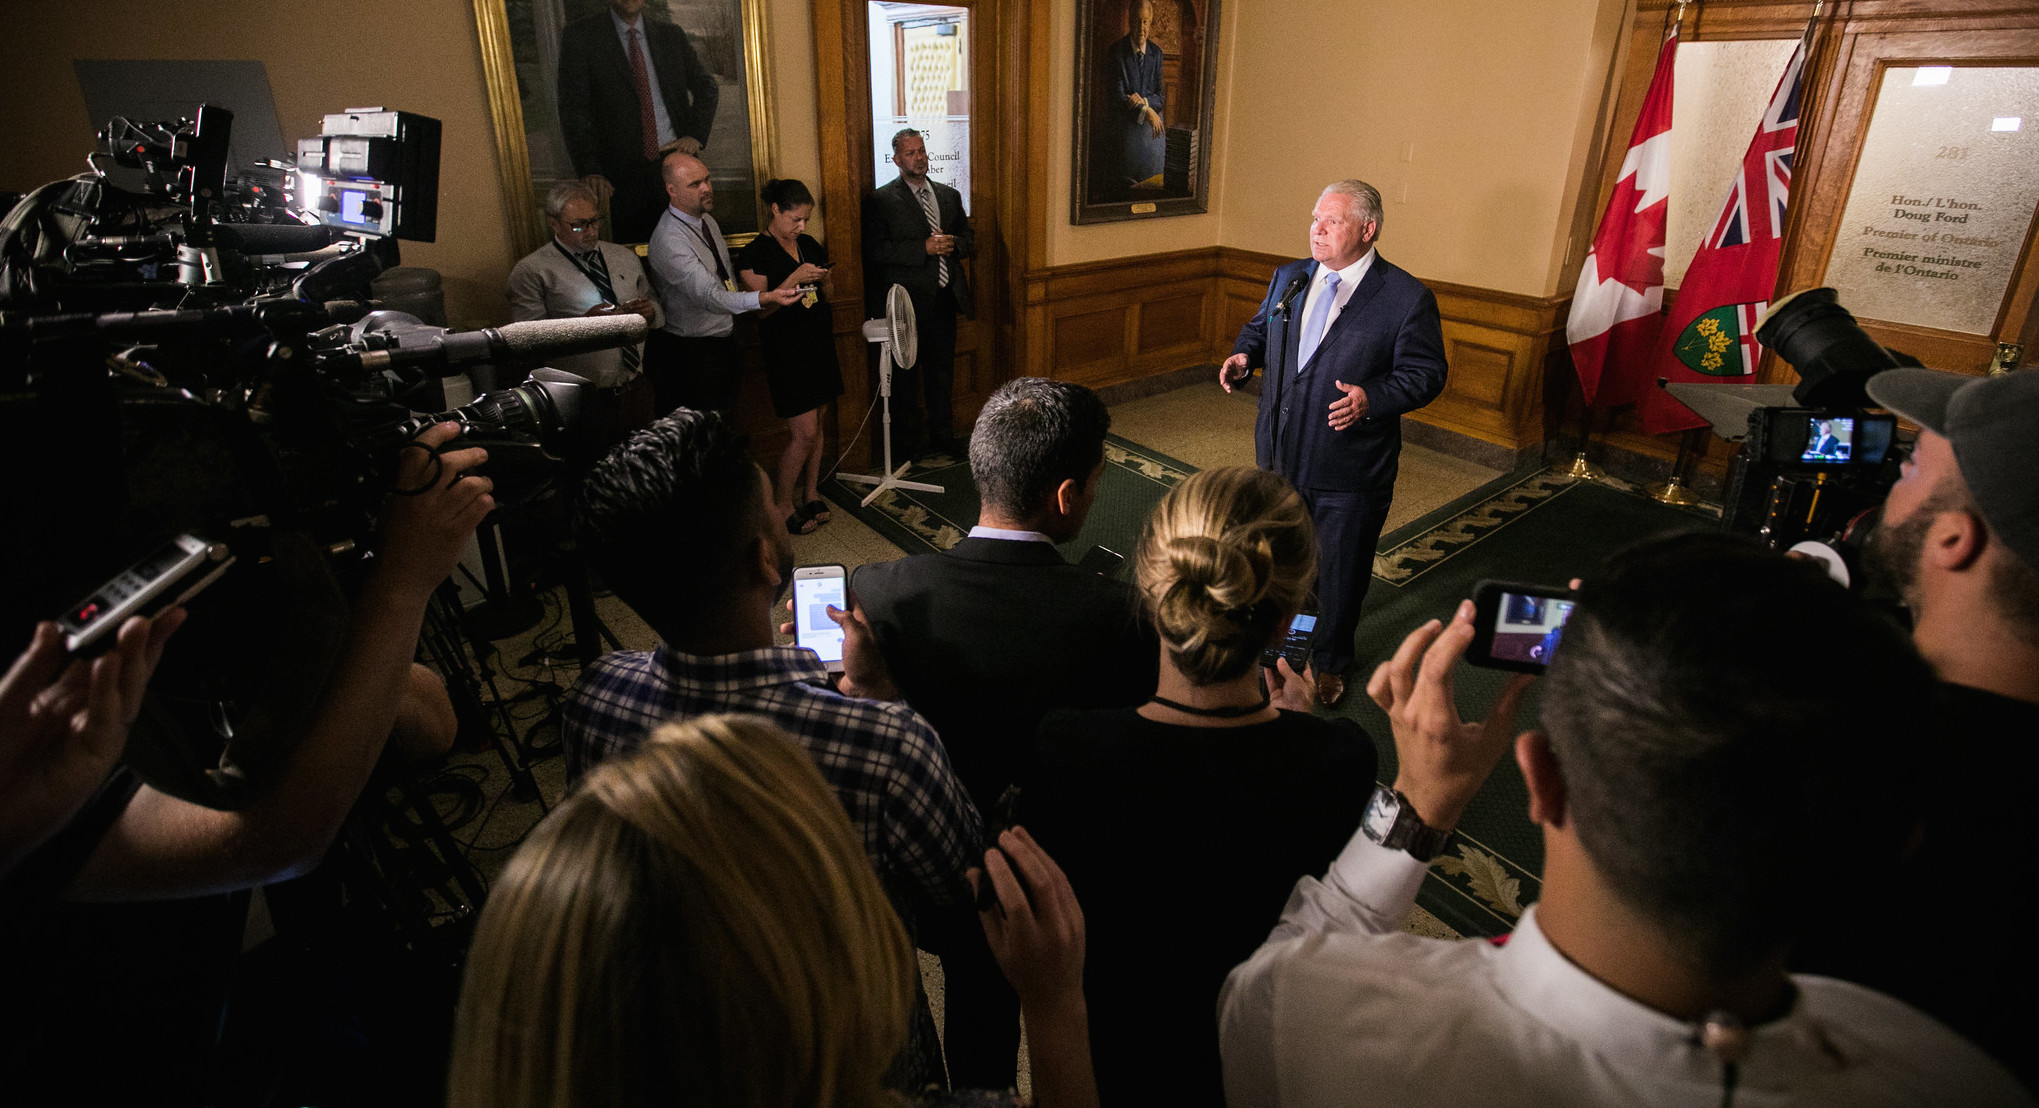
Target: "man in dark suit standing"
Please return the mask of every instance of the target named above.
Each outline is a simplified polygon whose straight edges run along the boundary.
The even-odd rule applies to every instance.
[[[675,150],[697,156],[708,139],[719,96],[718,82],[699,60],[685,32],[674,24],[643,18],[644,0],[610,0],[610,11],[569,24],[561,35],[557,85],[559,117],[575,171],[600,198],[609,199],[613,239],[627,244],[647,241],[666,203],[658,166],[663,155]]]
[[[952,402],[956,315],[974,316],[974,305],[963,261],[974,253],[974,236],[956,189],[928,180],[929,158],[921,133],[911,128],[899,131],[891,141],[898,178],[868,194],[862,207],[866,305],[872,316],[883,313],[886,293],[894,283],[903,286],[911,296],[916,318],[918,356],[914,368],[895,372],[893,391],[896,443],[899,455],[910,457],[924,446],[959,454],[962,445],[954,435]],[[915,380],[924,383],[926,414],[921,414]]]
[[[1311,257],[1278,268],[1261,307],[1242,330],[1219,375],[1228,393],[1257,366],[1266,366],[1255,431],[1256,462],[1294,482],[1310,507],[1320,548],[1317,594],[1322,613],[1313,644],[1319,699],[1329,706],[1342,698],[1374,552],[1392,497],[1401,441],[1399,417],[1432,401],[1446,385],[1446,367],[1436,298],[1419,280],[1380,257],[1374,247],[1382,225],[1381,195],[1365,182],[1344,179],[1325,188],[1311,214]]]
[[[989,820],[1003,791],[1032,767],[1035,731],[1049,709],[1122,707],[1143,703],[1155,689],[1160,648],[1132,587],[1065,562],[1054,545],[1076,538],[1097,492],[1109,415],[1094,393],[1081,385],[1021,377],[995,391],[978,418],[968,451],[981,502],[979,524],[950,550],[861,566],[850,586],[905,700],[937,729],[959,778]],[[942,957],[945,974],[945,1040],[951,1078],[956,1087],[1005,1088],[1013,1084],[1018,1044],[1017,1002],[994,965],[972,912],[951,912],[924,919],[923,945]]]

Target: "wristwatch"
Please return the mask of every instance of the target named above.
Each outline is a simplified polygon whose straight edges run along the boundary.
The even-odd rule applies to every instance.
[[[1403,793],[1377,784],[1371,796],[1362,820],[1362,831],[1371,840],[1387,848],[1402,850],[1418,861],[1428,862],[1441,853],[1452,835],[1453,831],[1436,829],[1425,825]]]

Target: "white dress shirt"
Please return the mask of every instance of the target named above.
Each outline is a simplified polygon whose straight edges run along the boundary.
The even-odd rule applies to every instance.
[[[1046,534],[1037,531],[997,528],[979,525],[972,527],[968,533],[969,538],[986,538],[1013,541],[1033,541],[1047,543],[1053,546],[1054,540]]]
[[[1324,329],[1327,334],[1348,303],[1355,290],[1368,271],[1377,254],[1375,248],[1370,247],[1361,257],[1343,269],[1332,270],[1321,264],[1316,266],[1304,304],[1301,319],[1307,321],[1313,318],[1311,313],[1326,291],[1328,274],[1338,273],[1339,281],[1329,313],[1324,322]]]
[[[638,30],[639,47],[644,56],[659,145],[663,147],[676,138],[663,96],[656,65],[652,58],[648,32],[645,28],[643,15],[634,23],[623,20],[612,8],[610,14],[628,67],[630,30]]]
[[[711,215],[693,216],[670,205],[652,233],[647,256],[658,279],[665,318],[664,330],[683,337],[713,337],[729,335],[733,330],[733,315],[758,310],[761,296],[753,291],[730,291],[717,277],[715,260],[719,258],[723,271],[734,281],[735,272],[725,241]]]
[[[1503,947],[1481,940],[1440,941],[1398,931],[1424,874],[1425,864],[1356,835],[1322,880],[1301,879],[1268,943],[1229,976],[1219,1001],[1226,1099],[1233,1108],[1273,1105],[1598,1106],[1668,1105],[1715,1108],[1723,1103],[1723,1064],[1698,1044],[1695,1026],[1658,1012],[1603,984],[1570,961],[1542,935],[1532,906]],[[1796,999],[1786,1016],[1753,1029],[1731,1102],[1737,1108],[1781,1106],[2014,1105],[2034,1103],[2012,1077],[1978,1048],[1900,1001],[1839,980],[1795,975]]]

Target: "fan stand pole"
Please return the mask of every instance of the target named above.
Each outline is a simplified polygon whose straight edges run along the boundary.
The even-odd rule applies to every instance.
[[[868,507],[886,491],[897,488],[938,493],[945,492],[944,486],[921,482],[903,480],[903,475],[911,466],[911,459],[893,469],[893,445],[891,401],[891,349],[889,343],[881,343],[881,392],[883,439],[883,467],[877,475],[838,474],[839,481],[874,485],[873,490],[861,502],[861,506]]]

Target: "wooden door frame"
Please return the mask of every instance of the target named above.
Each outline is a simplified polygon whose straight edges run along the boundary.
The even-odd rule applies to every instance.
[[[978,322],[984,326],[977,355],[991,371],[985,392],[1012,376],[1018,327],[1010,291],[1029,252],[1040,252],[1042,219],[1033,217],[1031,192],[1014,181],[1045,176],[1026,172],[1036,156],[1026,119],[1033,111],[1030,73],[1046,71],[1047,5],[1021,0],[937,0],[970,11],[971,121],[971,219],[977,247],[971,267]],[[837,260],[833,325],[846,393],[834,407],[832,452],[838,454],[858,431],[875,390],[862,333],[864,292],[861,265],[861,203],[866,190],[878,183],[867,178],[875,153],[869,118],[871,100],[867,0],[813,0],[821,163],[820,203],[825,214],[832,257]],[[967,425],[983,395],[965,395],[959,390],[956,413],[959,430]],[[874,414],[860,441],[875,446],[878,415]],[[1037,91],[1045,118],[1046,88]],[[1046,212],[1043,188],[1038,211]]]

